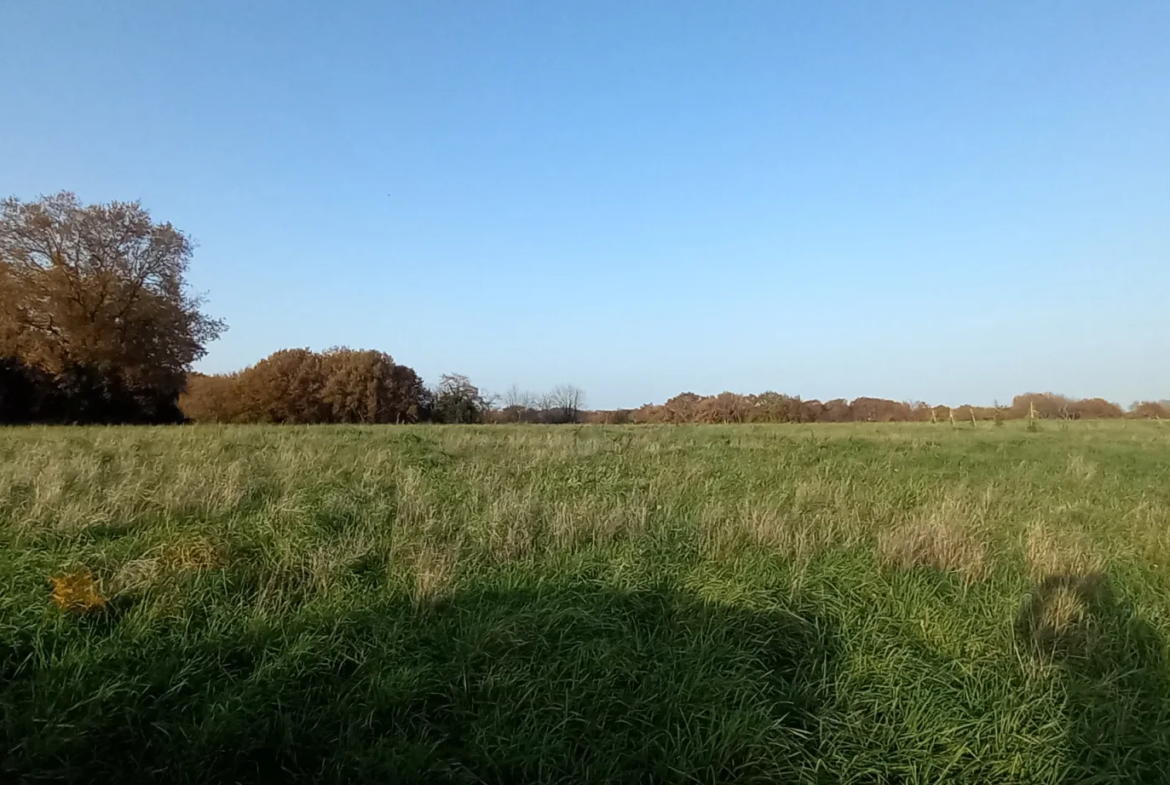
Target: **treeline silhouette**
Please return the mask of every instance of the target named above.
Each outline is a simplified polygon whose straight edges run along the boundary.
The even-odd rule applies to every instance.
[[[1032,393],[1016,396],[1009,405],[992,407],[969,405],[951,407],[867,397],[860,397],[853,400],[837,399],[822,402],[773,392],[744,395],[727,392],[707,397],[688,392],[675,396],[662,405],[647,404],[639,408],[589,412],[585,418],[588,422],[617,424],[694,423],[797,423],[995,421],[1030,418],[1071,420],[1120,418],[1125,417],[1160,419],[1170,416],[1170,401],[1150,401],[1134,403],[1127,412],[1120,405],[1100,398],[1074,399],[1052,393]]]
[[[515,387],[500,396],[484,394],[463,375],[446,375],[435,389],[428,389],[410,367],[395,364],[388,354],[340,348],[319,354],[305,349],[282,350],[240,373],[212,376],[193,373],[180,403],[183,414],[193,422],[246,423],[411,423],[423,422],[509,424],[681,424],[1002,421],[1028,418],[1070,420],[1132,417],[1163,418],[1170,414],[1168,402],[1145,402],[1133,405],[1127,413],[1120,405],[1098,398],[1078,400],[1050,393],[1033,393],[1017,396],[1008,406],[934,406],[867,397],[818,401],[775,393],[744,395],[727,392],[707,397],[685,392],[660,405],[646,405],[635,409],[585,410],[583,392],[565,384],[545,394],[520,393]]]

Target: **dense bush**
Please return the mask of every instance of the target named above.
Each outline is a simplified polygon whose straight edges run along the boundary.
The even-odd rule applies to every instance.
[[[1010,406],[983,407],[966,404],[957,407],[933,406],[920,402],[914,403],[867,397],[852,400],[836,399],[823,402],[769,392],[757,395],[741,395],[728,392],[706,397],[687,392],[672,398],[660,405],[648,404],[633,410],[596,411],[587,413],[584,421],[596,423],[796,423],[997,421],[1035,417],[1041,419],[1106,419],[1128,416],[1119,405],[1100,398],[1077,400],[1050,393],[1030,393],[1016,397]],[[1167,418],[1170,407],[1165,402],[1143,402],[1132,405],[1128,417]]]
[[[281,350],[238,373],[214,376],[193,374],[179,403],[184,415],[195,422],[271,423],[307,424],[314,423],[409,423],[431,419],[432,396],[413,369],[395,363],[390,355],[378,351],[335,348],[323,353],[302,349]],[[479,405],[478,398],[471,405]]]

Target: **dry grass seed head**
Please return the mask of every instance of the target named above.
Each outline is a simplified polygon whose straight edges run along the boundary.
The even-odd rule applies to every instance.
[[[205,570],[221,566],[224,562],[224,557],[221,549],[209,539],[202,537],[191,540],[172,543],[165,547],[160,557],[161,564],[164,568],[186,572]]]
[[[1048,524],[1041,523],[1031,526],[1027,533],[1025,548],[1025,558],[1030,578],[1035,582],[1041,582],[1054,576],[1076,574],[1090,574],[1100,572],[1104,566],[1102,557],[1093,549],[1090,539],[1081,531],[1070,528],[1060,530]]]
[[[1023,606],[1017,622],[1017,636],[1033,653],[1045,659],[1057,656],[1082,655],[1087,653],[1095,641],[1095,626],[1094,611],[1108,591],[1105,575],[1097,573],[1081,575],[1063,575],[1053,576],[1037,584]]]
[[[570,502],[557,504],[552,515],[551,539],[558,548],[566,549],[585,544],[604,544],[626,537],[632,537],[645,532],[648,524],[649,511],[644,504],[602,496],[585,496]]]
[[[962,518],[956,505],[946,504],[928,515],[917,518],[881,535],[879,539],[879,551],[885,564],[904,569],[924,567],[957,573],[969,582],[984,578],[989,570],[988,547],[986,542],[971,523]]]
[[[366,564],[379,548],[379,543],[372,533],[359,531],[337,540],[333,540],[310,547],[300,564],[311,577],[314,588],[318,591],[327,591],[335,587],[343,577],[361,565]]]
[[[702,508],[699,515],[700,549],[708,557],[716,561],[726,558],[736,543],[737,533],[726,507],[720,502],[708,502]]]
[[[805,561],[811,558],[824,548],[832,533],[827,526],[820,526],[807,517],[791,516],[770,507],[753,506],[745,509],[741,518],[742,529],[750,542],[756,545],[779,551],[796,560]]]
[[[412,598],[416,605],[424,606],[432,605],[440,599],[453,583],[456,563],[455,554],[451,551],[428,547],[421,551],[415,559],[413,566],[414,579],[412,589]]]

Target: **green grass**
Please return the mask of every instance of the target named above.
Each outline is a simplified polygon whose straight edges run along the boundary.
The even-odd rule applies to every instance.
[[[0,433],[0,781],[205,781],[977,783],[1170,783],[1170,427],[1129,422],[1045,423],[1033,434],[1021,424],[583,428],[503,427],[249,427],[9,429]],[[49,577],[84,569],[94,573],[109,604],[91,613],[61,611],[52,601]]]

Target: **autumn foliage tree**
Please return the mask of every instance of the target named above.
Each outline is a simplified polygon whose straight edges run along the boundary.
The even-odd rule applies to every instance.
[[[303,348],[280,350],[239,373],[213,376],[193,374],[179,403],[185,415],[196,422],[272,423],[277,424],[360,423],[409,423],[428,419],[430,415],[430,393],[413,369],[396,363],[389,354],[372,350],[357,350],[341,347],[319,353]]]
[[[1143,401],[1135,402],[1131,407],[1131,415],[1137,418],[1148,419],[1170,419],[1170,401]]]
[[[203,313],[201,300],[188,290],[186,275],[193,251],[192,240],[169,223],[156,223],[137,201],[84,205],[71,193],[63,192],[27,203],[11,197],[0,203],[0,356],[5,357],[5,374],[12,379],[4,419],[23,420],[102,422],[168,421],[180,418],[176,403],[192,363],[205,354],[207,344],[221,333],[225,325]]]
[[[330,421],[330,409],[323,397],[326,380],[325,364],[323,356],[305,348],[279,350],[240,373],[237,383],[239,387],[238,394],[242,402],[242,411],[247,422],[307,424]]]
[[[239,374],[211,375],[193,372],[188,378],[186,388],[179,398],[179,406],[186,419],[198,423],[232,423],[247,422],[248,418],[245,403],[240,395]]]
[[[410,367],[395,364],[390,355],[380,351],[337,348],[331,350],[324,355],[325,384],[321,394],[324,402],[330,409],[330,421],[346,423],[395,423],[414,422],[426,416],[426,410],[429,397],[421,380]]]

